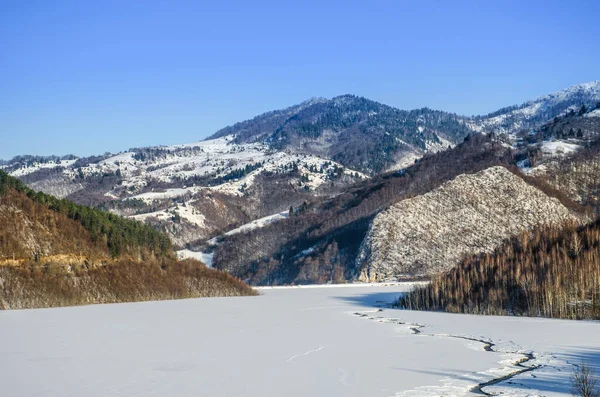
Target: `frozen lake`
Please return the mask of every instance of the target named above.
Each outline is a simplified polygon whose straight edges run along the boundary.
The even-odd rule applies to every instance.
[[[409,286],[267,289],[259,297],[199,299],[0,312],[0,395],[13,396],[99,397],[120,396],[365,396],[470,396],[474,386],[509,373],[526,369],[511,364],[526,357],[522,353],[532,353],[534,357],[523,366],[542,365],[539,369],[523,373],[507,381],[485,388],[484,392],[518,396],[568,396],[572,362],[587,361],[597,368],[600,361],[600,323],[502,317],[486,317],[416,312],[387,309],[379,312],[372,306],[396,299]],[[462,337],[494,343],[486,352],[484,343]]]

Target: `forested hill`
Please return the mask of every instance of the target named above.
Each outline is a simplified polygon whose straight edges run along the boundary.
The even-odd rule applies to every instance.
[[[67,239],[72,247],[79,247],[78,252],[84,247],[91,252],[99,253],[103,251],[112,257],[128,256],[137,260],[153,257],[164,257],[173,255],[170,241],[168,237],[139,222],[121,217],[110,213],[80,205],[39,192],[35,192],[20,181],[0,170],[0,202],[4,213],[2,219],[10,223],[12,218],[8,212],[17,211],[23,219],[24,225],[0,224],[0,257],[12,257],[18,252],[18,256],[26,258],[58,253],[65,254],[73,252],[62,252],[68,245],[59,246]],[[17,238],[18,234],[9,232],[15,226],[22,232],[26,225],[31,226],[39,223],[40,228],[31,227],[26,234],[30,235],[30,239]],[[68,238],[61,237],[82,227],[85,233],[71,233]]]
[[[414,310],[444,310],[450,312],[502,315],[508,314],[580,319],[600,319],[600,219],[579,229],[573,225],[564,227],[552,226],[543,227],[532,233],[525,232],[507,242],[493,253],[481,254],[468,257],[458,266],[448,272],[435,277],[429,285],[411,292],[400,300],[401,306]]]
[[[450,150],[426,156],[404,171],[383,174],[358,184],[333,198],[320,200],[299,207],[290,218],[249,232],[224,236],[214,255],[213,264],[216,268],[223,269],[256,285],[295,283],[303,284],[312,283],[340,282],[356,279],[361,270],[356,267],[357,255],[374,216],[380,211],[401,200],[423,194],[464,173],[473,173],[496,165],[511,164],[513,154],[494,136],[473,135],[469,137],[461,144]]]
[[[142,223],[76,204],[31,190],[15,179],[0,170],[0,309],[16,309],[89,304],[215,296],[254,295],[254,291],[242,282],[224,273],[214,270],[195,260],[177,261],[168,238]]]
[[[266,113],[223,129],[214,134],[212,138],[235,135],[237,143],[266,142],[276,149],[284,149],[311,154],[334,160],[348,167],[372,174],[382,171],[405,159],[408,163],[428,152],[443,150],[461,141],[471,130],[464,123],[465,118],[451,113],[425,108],[407,111],[394,108],[362,97],[351,95],[343,95],[329,99],[313,99],[285,109]]]

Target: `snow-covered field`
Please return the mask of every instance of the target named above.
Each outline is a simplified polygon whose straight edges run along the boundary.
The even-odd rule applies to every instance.
[[[484,317],[403,311],[394,309],[380,311],[372,306],[396,299],[408,284],[376,287],[262,289],[259,297],[198,299],[35,310],[0,312],[0,395],[12,396],[306,396],[450,396],[473,395],[469,390],[478,384],[522,368],[509,364],[525,357],[517,352],[533,352],[534,359],[523,364],[544,366],[483,390],[487,393],[503,392],[507,395],[524,395],[568,396],[571,363],[585,360],[598,365],[600,361],[600,323],[501,317]]]

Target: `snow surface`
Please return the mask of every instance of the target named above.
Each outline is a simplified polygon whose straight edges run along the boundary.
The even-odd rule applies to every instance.
[[[13,396],[193,396],[418,396],[472,396],[471,387],[515,370],[511,363],[523,357],[519,352],[533,352],[536,359],[523,365],[543,364],[540,368],[483,390],[510,396],[568,396],[571,362],[588,361],[597,367],[600,363],[600,323],[594,322],[506,317],[484,317],[385,309],[379,312],[372,306],[396,299],[410,285],[396,285],[384,287],[262,289],[259,297],[213,298],[0,312],[0,380],[2,395]],[[483,349],[484,343],[470,339],[479,339],[495,343],[490,352]]]
[[[561,154],[568,154],[573,153],[581,149],[581,146],[579,145],[560,140],[554,140],[552,141],[545,141],[542,145],[541,150],[545,153],[554,155]]]
[[[228,236],[241,233],[245,233],[256,229],[264,227],[276,221],[288,218],[289,216],[288,210],[283,212],[279,213],[260,218],[243,225],[228,232],[224,234]]]
[[[600,109],[596,109],[592,111],[585,114],[584,117],[590,117],[588,118],[596,117],[600,117]]]
[[[11,172],[10,175],[18,178],[40,170],[43,169],[50,169],[60,167],[68,167],[73,165],[77,160],[59,160],[55,162],[53,161],[39,163],[35,163],[30,166],[24,166],[17,169]]]
[[[204,263],[208,267],[212,267],[214,253],[198,252],[187,249],[183,249],[176,252],[179,259],[185,259],[189,258],[196,259]]]

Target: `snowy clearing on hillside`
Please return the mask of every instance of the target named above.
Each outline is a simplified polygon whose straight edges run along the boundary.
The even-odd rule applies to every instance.
[[[258,219],[243,225],[228,232],[224,234],[228,236],[236,234],[248,232],[268,225],[276,221],[288,218],[290,214],[286,211]]]
[[[185,249],[177,251],[177,257],[180,259],[187,259],[189,258],[198,260],[204,263],[208,267],[212,267],[214,253],[198,252],[193,251],[188,249]]]
[[[264,227],[276,221],[286,219],[290,216],[287,211],[260,218],[238,227],[227,232],[220,236],[214,237],[207,241],[208,245],[212,248],[211,252],[194,251],[187,249],[177,251],[178,256],[180,259],[191,258],[197,259],[205,263],[207,267],[212,267],[214,253],[214,249],[219,243],[219,237],[235,235],[236,234],[249,232],[256,229]]]
[[[507,396],[569,396],[572,363],[587,361],[597,369],[600,364],[600,323],[593,322],[504,317],[482,317],[373,308],[396,298],[410,285],[380,287],[263,289],[261,296],[241,298],[213,298],[0,312],[0,338],[8,343],[0,344],[0,378],[3,394],[13,396],[168,396],[370,396],[474,396],[477,385],[522,369],[513,363],[526,359],[525,367],[542,366],[482,390],[487,393],[502,393]]]
[[[68,167],[74,164],[77,160],[59,160],[55,162],[34,163],[30,166],[24,166],[14,171],[10,172],[10,175],[18,178],[43,169],[50,169],[60,167]]]
[[[600,109],[596,109],[592,111],[585,114],[584,117],[590,117],[588,118],[595,117],[600,117]]]
[[[542,145],[541,149],[543,153],[554,155],[567,154],[573,153],[581,149],[581,146],[576,144],[565,142],[567,141],[555,140],[553,141],[545,141]]]

